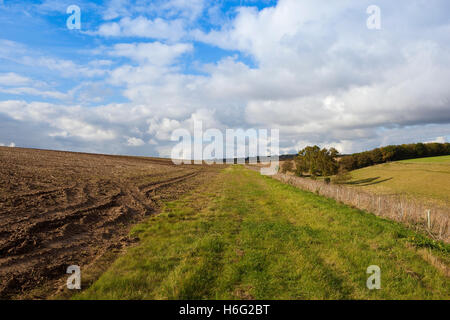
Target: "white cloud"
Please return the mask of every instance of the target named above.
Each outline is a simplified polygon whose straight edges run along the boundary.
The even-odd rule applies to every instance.
[[[65,77],[78,77],[81,75],[88,77],[93,77],[105,75],[106,70],[102,69],[79,65],[70,60],[61,59],[57,59],[46,57],[37,58],[31,57],[25,57],[22,61],[24,64],[29,65],[44,67],[50,70],[57,72]]]
[[[127,8],[128,0],[111,0],[109,1],[108,1],[106,10],[103,11],[103,19],[108,20],[115,19],[121,16],[125,16],[129,14],[129,9]]]
[[[0,73],[0,85],[9,86],[17,86],[26,85],[30,83],[31,79],[28,78],[12,72],[8,72],[10,73]]]
[[[137,147],[145,145],[145,143],[142,139],[134,137],[131,137],[127,139],[127,144],[128,146]]]
[[[92,124],[80,117],[92,118],[93,113],[87,108],[83,108],[78,106],[70,107],[65,107],[47,103],[42,103],[36,102],[28,103],[24,101],[12,101],[0,101],[0,112],[8,116],[17,121],[21,121],[29,124],[33,123],[46,124],[49,130],[53,128],[58,130],[48,134],[52,137],[60,137],[69,138],[73,137],[88,141],[101,141],[116,139],[116,133],[111,129],[105,129],[98,125]]]
[[[13,142],[12,142],[8,145],[6,145],[2,143],[0,143],[0,147],[1,146],[15,147],[17,145]]]
[[[107,67],[112,65],[113,63],[113,61],[104,59],[99,59],[101,60],[93,60],[89,62],[89,65],[94,67],[95,68]]]
[[[114,56],[120,56],[129,58],[142,64],[151,64],[161,66],[172,64],[176,58],[187,52],[192,51],[193,47],[191,44],[182,44],[168,45],[157,42],[151,42],[147,43],[122,43],[114,45],[113,51],[110,54]]]
[[[139,65],[123,65],[111,72],[110,83],[125,86],[124,95],[133,103],[139,105],[151,115],[149,134],[160,141],[167,140],[171,131],[178,127],[189,127],[191,116],[201,110],[211,110],[213,121],[207,126],[277,128],[281,129],[282,149],[291,150],[305,143],[314,143],[337,146],[344,152],[356,151],[362,146],[361,141],[368,141],[368,147],[381,143],[384,139],[378,128],[400,128],[429,124],[450,123],[449,107],[450,95],[446,87],[450,74],[450,57],[448,47],[441,39],[446,37],[444,28],[439,23],[433,32],[422,33],[418,26],[410,26],[410,18],[401,17],[405,12],[397,8],[383,19],[385,27],[377,34],[365,27],[366,2],[357,6],[349,0],[318,7],[315,1],[280,0],[276,6],[259,11],[254,8],[240,8],[236,17],[219,30],[209,32],[195,31],[190,34],[196,39],[226,49],[239,51],[255,61],[256,66],[251,68],[234,57],[227,57],[215,63],[202,66],[205,75],[187,75],[167,66],[187,48],[166,45],[159,43],[119,44],[111,54],[129,57]],[[145,35],[136,30],[146,30],[150,20],[124,18],[130,35]],[[419,4],[413,9],[408,8],[408,14],[417,18],[424,12],[424,4]],[[397,28],[398,21],[408,21],[411,30]],[[128,34],[121,25],[120,35]],[[383,6],[385,12],[395,6]],[[417,137],[425,137],[419,131]]]
[[[181,127],[181,125],[179,121],[172,119],[165,118],[160,121],[159,121],[154,118],[153,118],[149,120],[148,121],[149,125],[148,130],[147,132],[159,140],[170,140],[171,133],[175,130]]]
[[[216,17],[222,24],[219,29],[190,31],[198,17],[208,8],[211,16],[214,10],[202,1],[171,0],[143,6],[141,2],[111,1],[103,17],[108,20],[98,28],[97,35],[112,37],[107,40],[125,42],[126,37],[133,37],[133,42],[100,46],[97,51],[102,57],[87,64],[30,53],[25,47],[13,42],[4,42],[5,47],[0,46],[0,56],[6,60],[46,69],[63,76],[101,77],[100,83],[89,79],[67,93],[71,98],[83,104],[92,101],[99,102],[109,94],[102,87],[111,85],[129,101],[125,103],[112,103],[93,108],[82,106],[29,103],[21,101],[5,101],[0,104],[0,113],[22,123],[43,125],[43,134],[77,145],[93,147],[92,141],[111,141],[107,144],[99,144],[97,148],[121,148],[113,151],[139,150],[132,145],[147,142],[144,147],[164,153],[171,149],[168,143],[171,132],[178,128],[191,129],[194,119],[203,119],[205,128],[240,128],[259,127],[280,129],[281,151],[294,152],[307,144],[318,144],[337,147],[344,152],[358,151],[383,144],[427,141],[450,136],[450,92],[447,87],[450,77],[450,25],[446,14],[448,6],[445,1],[435,0],[433,7],[422,1],[394,2],[382,1],[382,29],[378,31],[367,30],[365,22],[368,0],[357,2],[346,0],[319,6],[316,1],[280,0],[277,5],[259,11],[255,8],[240,8],[235,16]],[[204,65],[197,57],[191,39],[232,51],[219,59]],[[14,73],[17,88],[3,87],[33,95],[27,82]],[[35,87],[35,95],[50,97],[58,94],[56,90]],[[187,74],[184,70],[194,68],[200,72]],[[183,60],[185,54],[191,54],[190,59]],[[147,39],[160,39],[152,43]]]
[[[149,2],[122,0],[112,0],[107,3],[106,9],[103,12],[103,19],[110,20],[122,17],[128,17],[137,14],[143,14],[154,15],[168,19],[179,18],[190,20],[196,20],[200,16],[206,5],[206,0],[156,0]]]
[[[26,87],[6,88],[1,88],[0,86],[0,92],[17,95],[22,95],[39,96],[47,98],[60,99],[67,99],[71,96],[68,94],[56,91],[45,91],[30,87]]]
[[[170,17],[181,17],[185,19],[192,20],[196,20],[202,13],[206,6],[205,0],[165,0],[158,3],[156,11],[160,14]]]
[[[8,60],[13,58],[14,56],[26,54],[27,50],[25,46],[17,42],[5,39],[0,39],[0,57]]]
[[[105,66],[81,65],[67,59],[61,59],[50,56],[48,56],[17,42],[0,39],[0,58],[13,63],[33,68],[43,68],[54,72],[59,76],[69,78],[92,77],[96,77],[103,76],[107,73],[107,69],[101,67]],[[11,73],[7,77],[12,78]]]
[[[85,122],[71,118],[65,117],[55,118],[51,123],[51,126],[60,129],[60,131],[52,132],[49,136],[56,137],[77,137],[89,141],[99,141],[112,140],[116,137],[115,133],[111,130],[105,130]]]
[[[373,33],[365,28],[365,3],[358,6],[348,0],[319,7],[315,1],[280,0],[276,6],[259,11],[254,8],[242,8],[235,19],[220,29],[209,32],[195,31],[191,34],[197,39],[230,50],[238,50],[254,58],[258,66],[252,70],[229,59],[209,68],[212,76],[208,84],[211,93],[216,87],[226,96],[242,97],[245,102],[245,118],[248,125],[280,128],[285,143],[290,145],[303,142],[340,145],[344,151],[353,151],[351,141],[368,141],[378,127],[407,126],[450,122],[450,93],[446,87],[450,74],[449,64],[450,60],[449,47],[442,42],[446,29],[438,25],[434,32],[411,25],[411,18],[401,17],[403,3],[388,6],[383,6],[386,19],[384,28],[389,30]],[[409,15],[418,17],[427,10],[423,3],[407,10]],[[394,28],[392,24],[407,21],[409,29]]]
[[[428,142],[441,143],[446,143],[447,141],[446,137],[442,136],[441,137],[437,137],[434,139],[430,141],[426,141]]]
[[[106,37],[136,37],[158,39],[164,39],[174,41],[181,39],[185,35],[184,24],[183,20],[178,19],[174,20],[167,20],[159,18],[156,18],[152,20],[142,16],[134,18],[124,17],[118,22],[109,22],[101,25],[97,31],[90,34],[95,34]]]

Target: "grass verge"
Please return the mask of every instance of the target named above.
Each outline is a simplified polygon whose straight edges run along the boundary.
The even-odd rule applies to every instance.
[[[398,224],[281,183],[239,166],[233,166],[225,170],[213,181],[179,200],[166,203],[162,213],[135,227],[131,234],[140,238],[139,245],[131,248],[122,256],[89,288],[74,297],[76,299],[450,299],[450,285],[448,274],[449,256],[448,245],[427,243],[417,234]],[[372,264],[381,267],[381,290],[366,289],[366,268]]]

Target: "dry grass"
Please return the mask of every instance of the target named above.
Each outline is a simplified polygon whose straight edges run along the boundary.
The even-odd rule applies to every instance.
[[[450,241],[449,223],[450,217],[449,211],[450,203],[450,156],[442,156],[416,159],[387,163],[356,170],[351,172],[352,180],[344,185],[327,185],[323,181],[301,178],[291,175],[278,174],[275,178],[282,181],[312,192],[325,196],[393,220],[408,224],[416,229],[424,230],[435,239]],[[430,221],[428,221],[428,210],[430,210]]]
[[[434,255],[432,253],[429,249],[422,249],[418,250],[418,252],[423,258],[424,260],[428,262],[432,265],[437,269],[441,271],[446,277],[450,278],[450,269],[447,264],[446,264],[440,259]]]
[[[283,174],[278,174],[273,176],[273,178],[296,187],[318,194],[375,214],[379,216],[403,223],[411,227],[416,230],[424,231],[435,239],[450,243],[450,216],[448,211],[448,207],[442,207],[428,203],[413,199],[409,196],[382,194],[376,194],[345,185],[328,184],[320,180],[316,180]],[[428,220],[427,210],[430,210],[430,220]]]
[[[450,156],[416,159],[389,163],[373,166],[357,170],[351,172],[352,176],[351,186],[362,191],[383,195],[395,195],[418,200],[423,203],[433,205],[445,207],[450,207]]]

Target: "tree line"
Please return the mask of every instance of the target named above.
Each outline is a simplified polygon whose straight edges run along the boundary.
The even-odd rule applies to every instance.
[[[417,143],[413,144],[391,145],[385,147],[377,148],[369,151],[342,156],[339,162],[342,167],[347,170],[353,170],[377,164],[386,163],[386,162],[436,156],[450,155],[450,143]]]
[[[450,155],[450,143],[417,143],[413,144],[391,145],[374,149],[369,151],[347,155],[340,155],[336,149],[332,148],[328,149],[317,146],[308,146],[299,152],[293,161],[285,161],[280,169],[283,173],[294,171],[296,175],[301,176],[308,175],[312,177],[337,175],[343,179],[348,177],[346,173],[349,171],[373,165],[394,161],[435,156]]]

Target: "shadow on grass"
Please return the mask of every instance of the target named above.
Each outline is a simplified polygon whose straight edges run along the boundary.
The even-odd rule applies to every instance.
[[[381,177],[372,177],[374,178],[369,178],[353,181],[345,183],[345,184],[352,185],[363,186],[367,186],[381,183],[387,181],[394,179],[392,177],[385,179],[381,180],[377,180]]]

